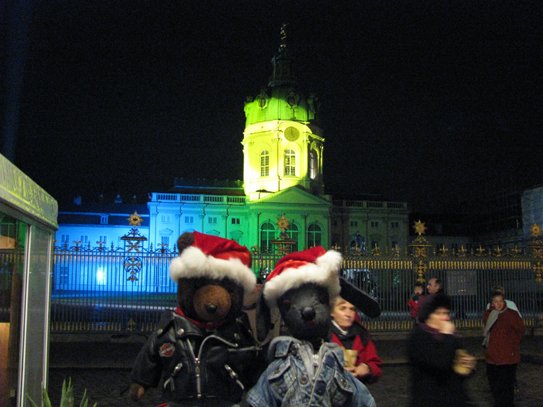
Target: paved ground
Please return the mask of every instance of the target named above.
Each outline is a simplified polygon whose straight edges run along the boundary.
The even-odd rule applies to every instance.
[[[126,390],[130,383],[129,374],[132,363],[142,345],[141,341],[125,340],[127,338],[114,338],[104,342],[73,342],[74,341],[55,341],[51,345],[49,380],[49,391],[54,407],[59,405],[61,387],[63,379],[71,378],[74,385],[76,398],[80,398],[86,388],[92,403],[97,402],[102,407],[149,406],[156,406],[162,403],[161,393],[155,389],[151,389],[139,403],[132,403],[128,399]],[[400,407],[407,406],[409,397],[409,368],[405,360],[405,339],[385,340],[377,337],[375,341],[379,353],[384,362],[383,375],[379,382],[369,387],[379,407]],[[543,375],[543,336],[527,336],[522,346],[523,361],[518,367],[518,383],[519,391],[516,397],[516,407],[543,407],[543,386],[541,382]],[[467,388],[474,407],[492,407],[491,398],[486,378],[480,337],[467,337],[465,341],[466,349],[479,359],[476,373],[467,380]]]

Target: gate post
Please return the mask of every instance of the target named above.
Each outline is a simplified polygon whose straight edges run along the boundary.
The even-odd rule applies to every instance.
[[[532,250],[533,264],[533,271],[535,274],[535,278],[537,283],[542,283],[543,279],[542,275],[543,269],[542,261],[543,257],[543,241],[540,239],[542,231],[540,227],[535,223],[531,228],[533,242],[527,246]]]
[[[128,281],[138,281],[137,273],[141,270],[142,264],[141,258],[136,256],[141,252],[140,242],[147,241],[147,238],[141,235],[137,229],[137,226],[140,226],[142,221],[141,217],[136,212],[127,219],[129,221],[129,225],[133,227],[125,236],[121,237],[121,240],[125,241],[124,252],[127,253],[134,251],[137,255],[127,255],[124,260],[124,264],[125,272],[129,273]],[[127,251],[127,245],[129,246]]]
[[[416,261],[413,261],[414,272],[416,273],[418,281],[424,284],[426,280],[425,279],[425,275],[428,270],[428,253],[431,246],[423,236],[422,236],[425,232],[426,228],[424,223],[419,220],[419,221],[415,223],[413,227],[418,236],[409,246],[411,249],[411,255],[416,258]]]

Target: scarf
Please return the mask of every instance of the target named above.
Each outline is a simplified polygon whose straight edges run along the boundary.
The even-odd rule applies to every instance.
[[[498,319],[499,315],[507,309],[505,308],[500,311],[496,310],[492,310],[487,320],[487,322],[484,331],[484,339],[482,345],[485,349],[488,347],[490,336],[490,331],[494,324]]]
[[[179,306],[177,307],[175,311],[177,314],[182,316],[194,324],[199,328],[204,331],[212,331],[216,330],[219,326],[223,324],[225,321],[208,322],[203,322],[195,320],[186,316]]]
[[[369,334],[367,330],[362,326],[355,321],[347,331],[346,331],[339,327],[339,325],[332,318],[332,330],[336,335],[346,349],[352,349],[355,340],[357,335],[360,336],[361,342],[366,347],[369,340]]]

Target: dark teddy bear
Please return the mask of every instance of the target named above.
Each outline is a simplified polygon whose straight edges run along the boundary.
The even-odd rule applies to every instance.
[[[164,312],[156,330],[151,335],[137,357],[131,376],[130,398],[137,402],[148,387],[157,387],[160,382],[169,407],[194,406],[230,406],[240,401],[245,391],[253,385],[263,369],[261,350],[252,333],[247,316],[243,311],[243,298],[253,292],[256,282],[255,276],[250,267],[250,252],[235,241],[195,232],[182,234],[178,240],[179,256],[170,263],[170,276],[178,285],[177,295],[178,307],[175,311],[169,310]]]
[[[263,340],[272,326],[270,321],[279,319],[279,313],[290,336],[278,336],[271,341],[268,352],[269,365],[255,386],[250,390],[241,406],[263,407],[292,406],[319,407],[323,406],[340,407],[375,407],[375,401],[366,387],[350,372],[344,369],[344,354],[339,345],[330,341],[331,323],[330,304],[339,294],[371,317],[378,317],[381,311],[377,302],[364,292],[351,285],[338,276],[343,261],[340,252],[326,251],[319,246],[311,249],[290,254],[280,259],[262,287],[257,305],[257,330],[259,339]]]

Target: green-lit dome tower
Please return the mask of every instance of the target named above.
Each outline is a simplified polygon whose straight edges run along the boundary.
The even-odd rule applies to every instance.
[[[318,126],[318,99],[312,92],[307,96],[302,93],[292,73],[292,58],[288,55],[284,25],[281,30],[282,36],[282,43],[272,61],[273,70],[267,89],[263,89],[256,98],[248,97],[245,105],[246,123],[243,140],[244,152],[244,191],[251,201],[259,199],[270,193],[277,192],[297,185],[313,195],[324,195],[324,188],[322,176],[322,159],[324,139],[321,130]]]

